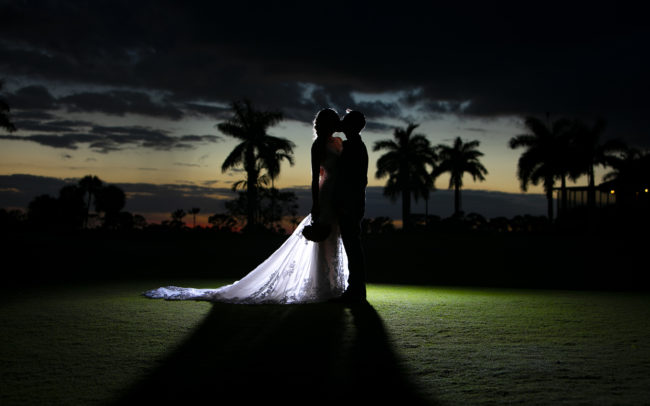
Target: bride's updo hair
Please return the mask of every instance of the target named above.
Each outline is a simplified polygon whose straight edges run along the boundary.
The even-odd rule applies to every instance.
[[[328,136],[339,130],[340,124],[340,119],[336,111],[330,108],[326,108],[318,112],[315,118],[313,123],[314,127],[314,132],[317,137]]]

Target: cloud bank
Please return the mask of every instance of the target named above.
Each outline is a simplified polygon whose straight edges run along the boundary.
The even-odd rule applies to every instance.
[[[203,214],[225,213],[224,202],[237,196],[229,188],[219,187],[218,182],[209,181],[199,186],[190,183],[182,184],[115,183],[127,193],[127,202],[125,210],[141,215],[167,213],[180,209],[187,210],[192,207],[200,207]],[[521,194],[475,190],[464,190],[463,195],[463,208],[466,213],[474,212],[489,218],[504,216],[509,218],[519,215],[546,215],[546,200],[542,194]],[[17,174],[13,175],[0,175],[0,207],[20,207],[25,208],[34,197],[43,194],[58,196],[59,189],[64,185],[77,183],[79,179],[61,179],[49,177]],[[395,219],[401,219],[401,207],[399,202],[392,202],[383,196],[381,187],[369,187],[366,193],[366,217],[386,216]],[[429,214],[445,218],[453,214],[453,191],[439,190],[432,194],[429,203]],[[306,215],[311,208],[311,194],[308,187],[292,188],[299,198],[299,215]],[[424,202],[413,203],[412,212],[425,214]]]
[[[352,3],[322,8],[319,3],[279,3],[142,1],[83,2],[74,0],[65,2],[37,1],[5,3],[0,11],[3,37],[0,41],[0,71],[10,79],[16,76],[15,89],[7,98],[17,109],[84,111],[118,115],[128,112],[176,120],[191,114],[224,118],[226,103],[246,96],[264,108],[281,109],[288,118],[307,122],[322,107],[355,108],[366,112],[371,121],[412,115],[419,120],[445,113],[477,118],[532,115],[576,115],[591,119],[602,115],[609,121],[608,136],[622,136],[634,144],[649,146],[650,118],[647,114],[650,62],[647,47],[650,31],[641,5],[546,3],[542,6],[502,3],[459,4],[409,1],[399,3]],[[355,29],[324,33],[320,27],[334,27],[339,20],[353,21]]]

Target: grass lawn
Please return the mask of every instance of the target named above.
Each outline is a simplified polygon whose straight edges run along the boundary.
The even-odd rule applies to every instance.
[[[139,296],[141,291],[169,284],[213,288],[223,282],[200,280],[152,280],[16,290],[0,302],[1,404],[79,404],[190,403],[212,396],[215,404],[224,403],[232,394],[237,405],[260,401],[312,404],[363,400],[377,402],[401,400],[400,404],[449,404],[453,405],[505,403],[540,404],[648,404],[650,397],[650,295],[642,293],[619,293],[373,285],[369,286],[369,306],[344,307],[334,304],[251,306],[153,300]]]

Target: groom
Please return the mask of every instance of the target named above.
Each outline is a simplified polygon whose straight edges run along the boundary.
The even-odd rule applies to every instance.
[[[361,231],[361,221],[365,212],[365,195],[367,183],[368,157],[367,149],[361,138],[360,133],[366,124],[365,116],[359,111],[348,110],[341,122],[341,130],[345,135],[346,139],[343,143],[342,152],[340,158],[340,174],[336,194],[336,204],[339,214],[339,223],[342,239],[348,258],[348,266],[349,272],[348,287],[338,301],[345,302],[366,302],[366,278],[365,259],[360,237]]]

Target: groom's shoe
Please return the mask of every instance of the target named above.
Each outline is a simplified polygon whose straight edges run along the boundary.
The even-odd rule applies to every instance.
[[[361,294],[357,294],[349,290],[347,290],[339,297],[328,300],[332,303],[351,304],[358,304],[367,303],[365,295]]]

